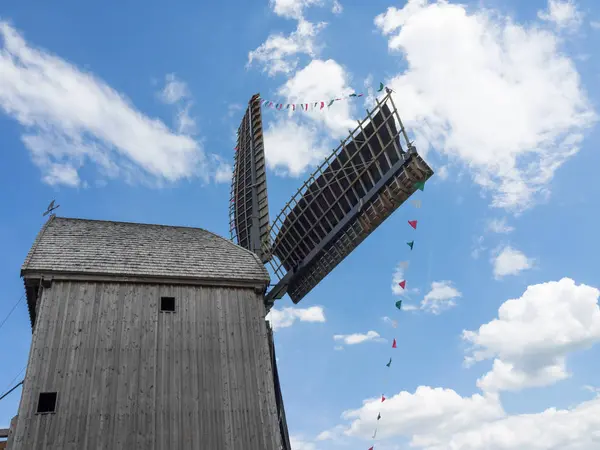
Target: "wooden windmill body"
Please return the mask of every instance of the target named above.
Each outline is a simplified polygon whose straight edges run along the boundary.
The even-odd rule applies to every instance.
[[[299,189],[271,224],[269,218],[261,110],[264,101],[257,95],[252,97],[239,129],[230,202],[230,226],[233,243],[203,229],[51,217],[40,232],[22,268],[33,332],[33,338],[18,416],[11,426],[8,450],[66,449],[71,450],[196,450],[291,450],[280,385],[271,328],[265,317],[275,301],[287,293],[296,304],[416,191],[415,183],[424,182],[434,174],[408,139],[389,92]]]

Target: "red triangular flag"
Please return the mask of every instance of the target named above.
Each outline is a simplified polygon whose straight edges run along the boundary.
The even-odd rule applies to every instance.
[[[381,402],[384,402],[385,401],[385,397],[382,393],[382,398]]]
[[[395,337],[393,340],[392,348],[397,348],[397,343]]]
[[[408,222],[410,226],[414,228],[415,230],[417,227],[417,220],[410,221],[410,219]]]
[[[367,450],[374,450],[374,447],[371,447]]]
[[[406,280],[404,280],[400,282],[399,285],[402,289],[405,289],[406,284]]]

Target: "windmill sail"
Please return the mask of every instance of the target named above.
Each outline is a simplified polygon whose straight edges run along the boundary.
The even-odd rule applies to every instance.
[[[296,304],[309,292],[405,201],[414,193],[416,182],[425,182],[433,175],[433,171],[418,154],[408,138],[389,92],[346,139],[309,178],[283,209],[272,225],[270,251],[274,257],[270,263],[273,272],[280,280],[267,295],[267,304],[288,293]]]

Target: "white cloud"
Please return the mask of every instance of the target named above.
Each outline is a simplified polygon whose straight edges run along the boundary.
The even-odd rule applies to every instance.
[[[518,250],[514,249],[510,246],[506,246],[492,259],[494,278],[499,279],[508,275],[517,275],[523,271],[533,267],[534,261]]]
[[[189,91],[186,83],[176,77],[178,76],[172,73],[165,76],[165,84],[162,90],[160,91],[159,96],[162,101],[167,104],[174,104],[190,96]]]
[[[493,219],[489,221],[487,225],[487,229],[489,232],[501,234],[507,234],[514,231],[514,227],[507,224],[506,217],[501,219]]]
[[[309,442],[305,440],[300,436],[298,436],[292,435],[291,437],[290,435],[290,440],[291,450],[316,450],[316,447],[314,443]]]
[[[175,133],[159,120],[147,117],[133,107],[128,100],[93,75],[82,72],[73,65],[53,55],[31,47],[7,22],[0,22],[0,37],[4,40],[0,50],[0,109],[20,123],[25,130],[22,139],[34,162],[41,169],[44,182],[77,187],[81,183],[79,170],[88,162],[92,162],[103,176],[124,178],[128,181],[150,180],[154,182],[173,181],[198,175],[206,177],[209,170],[206,165],[205,156],[198,142],[188,136]]]
[[[496,12],[481,10],[471,13],[463,6],[440,1],[431,4],[425,0],[409,0],[402,9],[391,7],[374,21],[384,34],[389,36],[389,50],[402,53],[408,66],[407,70],[387,82],[393,88],[405,125],[415,133],[417,148],[426,153],[430,146],[450,158],[461,161],[472,170],[475,181],[493,194],[493,206],[521,211],[549,194],[548,186],[557,168],[577,152],[584,133],[595,121],[596,117],[581,86],[579,75],[574,64],[559,47],[560,38],[535,24],[522,26]]]
[[[303,125],[289,119],[280,119],[269,123],[264,135],[265,147],[265,155],[267,166],[282,175],[289,175],[295,177],[301,176],[308,167],[312,167],[321,162],[330,151],[320,140],[319,130],[316,126]]]
[[[230,183],[232,179],[233,169],[231,165],[223,160],[222,158],[216,155],[213,155],[213,167],[215,167],[214,180],[217,183]]]
[[[81,183],[77,170],[67,164],[51,164],[47,169],[46,174],[43,178],[43,181],[50,186],[61,185],[72,187],[78,187]]]
[[[265,134],[265,155],[268,167],[277,171],[282,175],[299,176],[322,161],[332,150],[332,146],[336,145],[332,138],[340,138],[346,135],[348,128],[354,128],[355,122],[350,118],[353,105],[349,102],[336,102],[330,108],[306,112],[298,111],[286,113],[282,111],[272,113],[278,116],[267,126]],[[354,92],[348,87],[349,78],[343,67],[333,60],[314,60],[280,87],[277,94],[282,97],[281,103],[297,103],[303,101],[322,101]],[[265,116],[271,111],[266,109]]]
[[[333,2],[332,11],[334,14],[341,14],[343,11],[343,7],[341,4],[338,0],[334,0]]]
[[[587,348],[600,341],[600,311],[597,304],[600,293],[598,289],[584,285],[576,285],[572,279],[564,278],[559,281],[529,286],[521,298],[506,301],[498,310],[498,318],[480,327],[478,331],[463,331],[463,339],[474,346],[473,353],[465,358],[468,364],[475,362],[494,358],[493,369],[478,381],[478,386],[487,391],[508,390],[517,390],[527,387],[550,385],[569,376],[566,369],[566,357],[568,353]]]
[[[190,110],[193,104],[191,98],[191,94],[187,85],[184,81],[180,80],[174,73],[165,76],[165,84],[159,93],[159,98],[166,104],[176,106],[175,123],[175,127],[179,133],[190,136],[196,133],[197,129],[196,123],[190,114]]]
[[[600,398],[595,388],[588,388],[596,397],[568,409],[549,408],[539,413],[508,415],[501,404],[497,386],[493,389],[485,389],[482,394],[463,396],[451,389],[420,386],[412,393],[404,391],[394,395],[386,395],[386,401],[382,403],[379,397],[365,400],[360,408],[343,412],[342,419],[346,422],[318,435],[323,439],[339,439],[340,435],[356,439],[370,439],[376,426],[378,430],[377,436],[381,445],[392,445],[401,437],[407,438],[411,448],[430,450],[523,450],[545,450],[549,449],[574,450],[596,450],[600,443]],[[480,327],[477,332],[464,332],[463,338],[475,345],[471,359],[475,361],[494,358],[518,368],[521,381],[535,379],[530,377],[553,367],[570,352],[586,348],[600,340],[600,311],[598,307],[599,290],[585,285],[576,285],[571,279],[530,286],[520,299],[507,301],[499,308],[499,318]],[[513,384],[501,388],[516,388]],[[381,420],[377,421],[377,413],[381,413]],[[526,383],[519,387],[532,386]]]
[[[402,267],[402,263],[399,263],[394,270],[392,277],[391,288],[393,295],[406,295],[406,290],[401,288],[399,285],[400,282],[404,280],[404,268]]]
[[[336,341],[340,341],[347,345],[354,345],[363,343],[371,341],[376,342],[386,342],[377,332],[371,330],[364,334],[360,333],[356,333],[347,335],[334,335],[333,338]]]
[[[600,29],[600,21],[590,21],[590,26],[594,29]]]
[[[455,299],[462,296],[461,292],[452,286],[452,281],[436,281],[431,284],[431,289],[425,296],[421,303],[421,309],[434,314],[439,314],[443,311],[456,306]]]
[[[313,307],[305,308],[285,307],[281,309],[272,308],[265,318],[270,321],[274,331],[292,326],[296,321],[318,323],[324,323],[326,320],[324,313],[323,307],[319,306],[311,306]]]
[[[396,436],[412,436],[411,446],[428,448],[444,443],[437,435],[448,436],[495,419],[503,417],[504,413],[497,396],[476,394],[470,397],[462,397],[453,390],[420,386],[413,394],[404,391],[388,398],[382,404],[380,398],[366,400],[360,409],[345,411],[341,418],[351,421],[345,433],[349,436],[368,438],[372,433],[374,428],[378,427],[378,438],[384,439]],[[375,419],[380,411],[382,418],[379,422]]]
[[[315,57],[319,50],[315,40],[318,34],[327,24],[323,23],[314,24],[303,19],[298,20],[297,29],[288,36],[278,33],[270,34],[265,42],[248,54],[248,67],[256,62],[263,65],[263,69],[270,77],[280,73],[289,74],[297,68],[299,62],[297,55],[301,54],[305,54],[311,57]]]
[[[563,29],[576,30],[581,24],[583,19],[583,15],[577,8],[577,6],[573,0],[549,0],[547,10],[538,12],[538,17],[542,20],[551,22],[558,28]]]
[[[303,13],[304,9],[313,5],[320,5],[322,2],[322,0],[270,0],[270,4],[272,8],[274,13],[280,16],[288,18],[299,19],[303,17]]]
[[[365,439],[370,438],[374,428],[378,427],[377,437],[383,442],[391,442],[390,437],[409,437],[411,448],[430,450],[483,450],[546,450],[550,449],[573,450],[596,450],[600,442],[600,397],[584,402],[573,408],[559,410],[551,408],[536,414],[525,414],[507,415],[496,396],[488,394],[463,397],[453,390],[420,386],[413,394],[404,391],[389,398],[382,404],[379,399],[368,399],[360,409],[343,412],[343,418],[352,421],[346,428],[346,434]],[[380,410],[382,418],[377,424],[376,417]]]

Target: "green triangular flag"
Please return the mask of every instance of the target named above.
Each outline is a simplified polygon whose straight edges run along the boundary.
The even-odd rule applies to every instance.
[[[378,415],[377,420],[380,420],[381,418],[381,416],[379,412]]]
[[[335,100],[331,100],[327,106],[328,107],[329,107],[333,104]]]
[[[392,362],[392,358],[390,358],[390,361],[385,365],[388,367],[390,367]]]
[[[409,241],[411,242],[407,242],[407,244],[411,249],[412,250],[414,246],[414,241]]]
[[[380,81],[380,86],[378,90],[377,91],[377,92],[381,92],[384,88],[384,84],[381,82]]]
[[[350,97],[355,97],[358,95],[354,93],[353,93],[348,96]]]
[[[402,301],[400,300],[396,302],[395,305],[400,311],[401,309]]]
[[[416,182],[414,185],[415,188],[420,190],[423,191],[424,191],[425,182]]]

